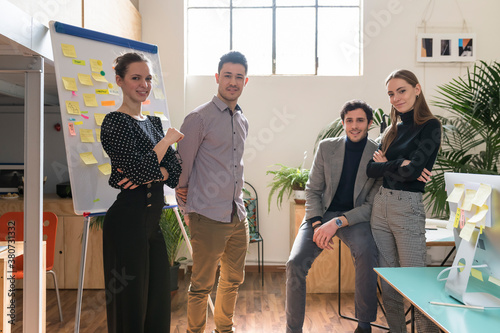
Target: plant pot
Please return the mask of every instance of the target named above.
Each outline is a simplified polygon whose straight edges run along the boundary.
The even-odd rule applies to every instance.
[[[306,200],[306,197],[305,190],[294,190],[294,200],[296,204],[305,204]]]
[[[170,269],[170,291],[174,291],[178,290],[178,276],[180,265],[180,263],[176,262],[174,262],[174,265],[169,267]]]

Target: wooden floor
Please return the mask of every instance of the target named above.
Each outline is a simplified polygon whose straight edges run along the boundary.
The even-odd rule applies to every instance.
[[[240,289],[234,321],[236,332],[241,333],[259,332],[264,333],[285,332],[285,272],[269,272],[264,275],[265,280],[264,287],[261,286],[260,274],[256,272],[247,272],[245,282]],[[306,317],[304,327],[304,333],[353,332],[357,326],[356,322],[340,318],[338,314],[337,294],[308,294],[307,299]],[[74,332],[74,328],[77,290],[61,290],[61,298],[64,318],[64,322],[60,324],[55,291],[47,289],[47,333],[65,333]],[[105,296],[103,290],[85,290],[83,300],[80,333],[106,332]],[[189,282],[189,274],[179,282],[179,289],[172,300],[172,324],[171,333],[186,332],[186,310],[187,290]],[[16,333],[22,333],[22,290],[18,290],[16,297],[16,304],[17,322],[12,331]],[[353,294],[342,294],[342,315],[353,316],[354,312]],[[207,333],[215,328],[211,313],[207,323]],[[386,325],[383,315],[379,309],[377,324]],[[374,327],[372,332],[376,333],[388,331]]]

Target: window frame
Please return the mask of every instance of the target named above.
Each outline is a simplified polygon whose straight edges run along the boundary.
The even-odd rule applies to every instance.
[[[320,8],[354,8],[359,10],[359,43],[358,72],[355,76],[362,76],[362,39],[363,31],[362,27],[363,5],[363,0],[359,0],[358,5],[320,5],[318,4],[320,0],[315,0],[315,5],[276,5],[276,0],[272,0],[272,5],[262,6],[233,6],[233,0],[229,0],[229,6],[189,6],[189,0],[186,3],[186,13],[191,9],[208,9],[213,10],[222,9],[229,10],[229,49],[233,50],[233,9],[272,9],[272,56],[271,60],[272,64],[272,74],[263,74],[263,76],[288,75],[313,76],[318,76],[319,59],[318,58],[318,17]],[[315,48],[314,52],[315,56],[314,63],[314,74],[276,74],[276,10],[280,8],[315,8]],[[338,76],[336,75],[324,75],[327,76]]]

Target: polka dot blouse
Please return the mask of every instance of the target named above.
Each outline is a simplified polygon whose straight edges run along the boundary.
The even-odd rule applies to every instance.
[[[169,147],[161,163],[158,163],[157,155],[153,149],[158,142],[163,138],[164,134],[160,118],[148,115],[146,120],[141,121],[121,112],[115,111],[106,115],[103,121],[101,129],[101,136],[102,146],[111,159],[112,172],[109,181],[110,186],[117,188],[122,188],[117,183],[125,177],[135,184],[140,185],[150,181],[160,181],[163,177],[159,167],[165,167],[169,174],[165,184],[172,188],[176,187],[182,169],[173,148]],[[123,173],[118,172],[118,167]]]

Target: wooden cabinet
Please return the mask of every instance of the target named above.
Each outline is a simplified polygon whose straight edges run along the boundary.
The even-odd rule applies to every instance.
[[[43,207],[43,211],[50,211],[55,213],[58,217],[58,227],[56,239],[54,265],[53,269],[56,273],[60,289],[77,289],[79,278],[84,217],[75,215],[73,208],[73,204],[71,199],[61,199],[54,194],[44,195]],[[102,231],[92,230],[89,233],[86,265],[84,285],[84,289],[104,289],[104,281],[102,251]],[[24,211],[22,198],[17,200],[0,200],[0,215],[10,211]],[[52,276],[47,279],[47,288],[54,288]],[[16,282],[16,288],[22,288],[22,279]]]
[[[339,245],[339,239],[334,237],[334,250],[324,250],[315,260],[307,276],[307,293],[338,293],[338,275],[339,267],[338,263],[339,257],[338,249]],[[342,242],[341,255],[341,286],[342,292],[353,293],[355,288],[355,274],[353,262],[349,248]],[[291,218],[290,225],[290,248],[296,236],[299,228],[305,216],[305,205],[299,204],[291,203],[290,214]]]

